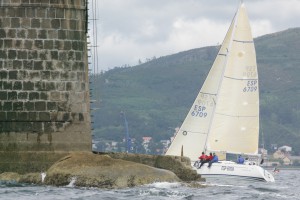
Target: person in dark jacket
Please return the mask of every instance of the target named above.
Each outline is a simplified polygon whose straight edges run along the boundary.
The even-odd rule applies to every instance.
[[[243,157],[240,155],[239,154],[237,161],[238,164],[244,164],[244,160],[245,161]]]
[[[213,163],[218,162],[218,156],[214,153],[213,152],[213,157],[211,161],[209,161],[208,169],[209,168],[210,168],[212,164]]]

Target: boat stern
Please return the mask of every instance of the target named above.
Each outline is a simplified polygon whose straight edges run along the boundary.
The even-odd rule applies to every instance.
[[[263,170],[263,175],[264,179],[268,182],[275,182],[275,178],[274,178],[273,174],[272,174],[268,171],[264,169]]]

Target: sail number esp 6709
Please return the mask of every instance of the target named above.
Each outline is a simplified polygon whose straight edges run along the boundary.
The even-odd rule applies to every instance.
[[[195,105],[193,111],[191,113],[192,116],[199,117],[205,117],[207,116],[206,107],[204,106]]]
[[[243,92],[253,92],[257,91],[258,87],[258,81],[256,80],[248,80],[246,85],[243,89]]]

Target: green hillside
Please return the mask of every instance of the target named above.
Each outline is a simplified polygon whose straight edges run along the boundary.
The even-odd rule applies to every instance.
[[[121,111],[125,112],[128,122],[130,136],[138,139],[144,136],[151,136],[156,141],[169,138],[174,133],[174,128],[180,126],[196,96],[199,91],[217,53],[219,47],[211,46],[187,51],[155,59],[137,66],[124,68],[115,68],[99,75],[91,77],[93,98],[98,100],[91,106],[99,108],[93,114],[94,137],[109,140],[121,141],[124,136],[124,122],[120,115]],[[261,130],[266,148],[270,149],[272,144],[292,146],[295,153],[300,153],[300,61],[300,28],[296,28],[260,37],[255,40],[260,82],[260,94]]]

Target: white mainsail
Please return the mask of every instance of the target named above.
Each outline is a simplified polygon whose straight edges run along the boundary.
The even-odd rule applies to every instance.
[[[211,69],[194,103],[165,155],[181,155],[181,150],[183,150],[183,154],[192,160],[196,160],[202,151],[223,151],[233,153],[246,153],[253,154],[257,153],[258,147],[259,117],[259,104],[258,83],[256,58],[254,45],[248,18],[244,5],[241,4],[233,20]]]

